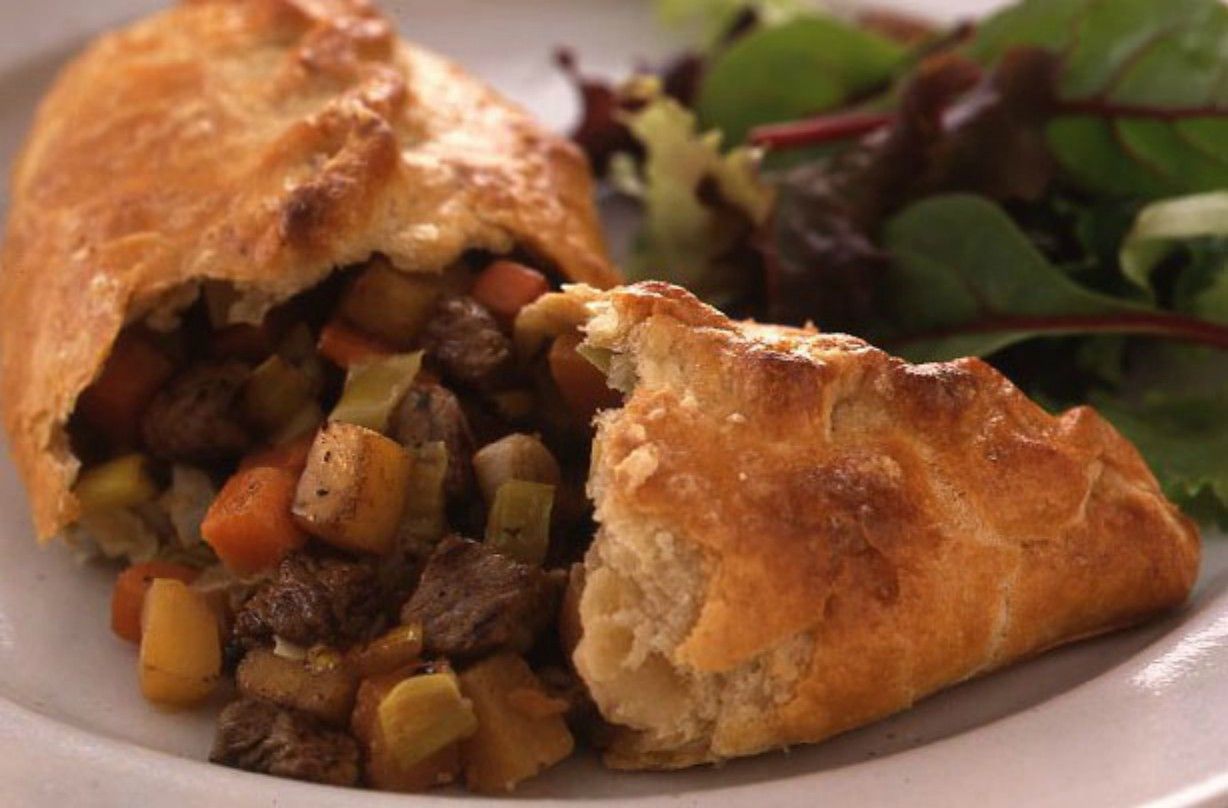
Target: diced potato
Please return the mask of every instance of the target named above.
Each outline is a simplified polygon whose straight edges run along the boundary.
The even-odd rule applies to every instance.
[[[338,312],[354,326],[398,348],[404,349],[412,346],[430,318],[441,293],[441,278],[435,275],[409,274],[398,271],[385,259],[377,257],[346,291]]]
[[[453,782],[460,774],[459,743],[452,743],[418,763],[408,767],[402,766],[380,733],[377,720],[379,705],[395,686],[406,679],[409,673],[403,671],[377,675],[364,680],[360,686],[351,722],[351,731],[364,748],[366,782],[372,787],[380,790],[402,792],[420,792],[432,787]]]
[[[524,434],[512,434],[485,446],[474,455],[472,462],[479,487],[487,504],[492,504],[500,487],[511,479],[557,486],[561,481],[560,466],[550,451],[538,438]]]
[[[280,656],[268,649],[255,649],[245,655],[236,672],[236,684],[243,695],[262,699],[310,714],[326,722],[336,725],[344,725],[350,719],[359,682],[344,665],[314,668],[305,660],[297,660]]]
[[[500,487],[489,512],[485,538],[486,544],[498,553],[525,563],[540,564],[546,557],[549,547],[551,516],[555,490],[554,486],[511,479]]]
[[[142,629],[139,656],[139,674],[142,693],[150,702],[169,707],[184,707],[196,704],[208,697],[216,687],[221,671],[221,651],[218,624],[215,616],[203,596],[181,581],[170,579],[154,579],[146,593],[142,613]]]
[[[446,530],[446,490],[445,485],[448,468],[448,452],[444,442],[430,442],[414,451],[414,463],[407,488],[405,508],[401,519],[400,534],[408,546],[416,547],[431,547],[442,538]]]
[[[461,745],[466,782],[471,790],[487,794],[505,793],[514,789],[516,785],[567,758],[574,750],[574,740],[560,713],[553,710],[528,710],[530,692],[540,694],[541,698],[531,701],[541,706],[553,702],[524,660],[511,653],[489,658],[468,669],[460,676],[462,689],[472,702],[478,721],[478,730]]]
[[[81,474],[74,488],[74,492],[84,512],[98,512],[131,507],[152,501],[158,496],[159,488],[149,473],[147,457],[139,454],[128,454],[89,469]]]
[[[304,530],[342,549],[383,555],[391,550],[404,507],[406,488],[412,469],[412,457],[400,444],[368,429],[347,423],[335,422],[329,424],[317,435],[298,485],[292,511],[297,522]]]
[[[330,416],[330,420],[359,425],[381,433],[386,432],[393,411],[405,396],[417,376],[421,366],[422,352],[377,357],[350,368],[343,394]]]
[[[456,675],[449,671],[408,677],[396,685],[380,703],[377,712],[377,729],[400,768],[412,767],[447,747],[472,735],[477,728],[477,721],[469,701],[462,695]]]
[[[423,636],[421,624],[397,626],[376,639],[352,649],[346,654],[346,665],[361,677],[368,677],[387,673],[404,668],[418,660],[423,646]]]
[[[198,574],[198,570],[182,565],[159,560],[130,565],[117,577],[112,595],[111,608],[111,626],[116,635],[135,644],[139,644],[141,637],[141,620],[145,595],[152,582],[159,578],[171,578],[191,584]]]
[[[241,401],[243,412],[249,421],[267,433],[273,433],[282,428],[312,402],[312,381],[299,369],[278,355],[273,355],[253,371],[244,388]]]

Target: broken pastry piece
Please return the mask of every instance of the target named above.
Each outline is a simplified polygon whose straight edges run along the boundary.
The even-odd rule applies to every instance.
[[[1201,542],[1195,525],[1166,500],[1137,451],[1091,408],[1051,416],[980,359],[912,366],[852,337],[731,321],[675,286],[648,283],[603,293],[579,287],[541,300],[521,315],[521,341],[580,322],[588,334],[584,352],[608,367],[609,377],[627,395],[623,407],[599,415],[589,489],[600,528],[584,563],[573,661],[604,717],[617,728],[605,761],[616,768],[676,768],[818,741],[901,710],[933,692],[1064,643],[1130,625],[1184,602],[1197,575]]]

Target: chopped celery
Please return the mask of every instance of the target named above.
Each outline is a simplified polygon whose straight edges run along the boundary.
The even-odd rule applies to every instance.
[[[477,730],[477,721],[471,704],[462,694],[455,673],[444,672],[410,677],[395,686],[380,703],[377,712],[379,728],[385,743],[400,765],[406,767],[415,765],[441,749],[468,737]]]
[[[446,504],[445,483],[448,467],[448,452],[444,442],[432,442],[422,446],[415,451],[415,461],[406,492],[406,502],[401,521],[400,536],[415,547],[430,547],[443,537],[446,530]]]
[[[244,414],[249,421],[268,433],[277,431],[291,420],[311,402],[313,383],[301,370],[278,355],[273,355],[254,370],[244,388],[241,404]]]
[[[584,343],[579,343],[575,349],[578,354],[604,374],[609,375],[611,365],[614,352],[609,349],[591,346]]]
[[[405,396],[417,375],[421,365],[422,353],[417,352],[375,358],[368,362],[351,367],[343,394],[328,420],[355,424],[381,433],[386,432],[392,412]]]
[[[490,510],[486,531],[486,544],[499,553],[525,563],[542,563],[548,551],[551,514],[556,486],[519,480],[511,480],[500,485]]]
[[[324,414],[318,403],[314,401],[310,401],[280,428],[269,436],[270,443],[275,446],[280,446],[315,431],[324,422]]]
[[[158,496],[159,488],[149,473],[147,458],[139,454],[128,454],[89,469],[81,474],[74,488],[74,493],[80,503],[83,512],[91,513],[133,507],[153,500]]]

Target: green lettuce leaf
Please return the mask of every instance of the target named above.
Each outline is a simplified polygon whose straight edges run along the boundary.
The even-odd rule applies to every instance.
[[[729,143],[741,143],[754,126],[791,120],[842,106],[851,99],[888,84],[905,57],[905,50],[887,39],[827,17],[809,15],[778,26],[761,28],[743,37],[714,57],[703,80],[696,107],[705,126],[723,130]]]
[[[1123,274],[1142,289],[1151,294],[1151,274],[1164,257],[1181,241],[1212,236],[1228,237],[1228,191],[1218,191],[1156,202],[1142,209],[1122,244],[1120,252],[1120,262]]]
[[[700,133],[694,114],[671,98],[659,96],[625,118],[629,129],[644,149],[644,158],[638,166],[631,160],[618,161],[614,180],[622,190],[642,199],[645,219],[629,272],[634,279],[655,278],[679,284],[718,304],[738,297],[743,284],[753,279],[730,259],[730,253],[744,243],[749,232],[766,220],[771,204],[771,191],[757,179],[754,153],[744,147],[722,153],[720,132]]]
[[[1046,139],[1068,176],[1090,191],[1112,195],[1154,198],[1213,190],[1228,186],[1228,71],[1220,70],[1228,45],[1228,7],[1217,0],[1025,0],[984,21],[969,53],[991,63],[1016,45],[1040,46],[1062,55],[1064,65],[1058,85],[1065,112],[1049,125]]]

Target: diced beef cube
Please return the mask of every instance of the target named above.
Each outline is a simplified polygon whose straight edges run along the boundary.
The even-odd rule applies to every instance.
[[[142,434],[146,447],[151,454],[166,460],[206,464],[240,457],[253,444],[253,438],[236,413],[236,400],[249,374],[247,366],[236,362],[204,362],[191,367],[176,377],[157,395],[144,414],[142,421]]]
[[[562,581],[558,576],[500,555],[481,544],[456,537],[449,537],[440,543],[426,565],[417,589],[401,611],[403,623],[422,623],[425,648],[430,653],[452,658],[475,658],[500,650],[527,651],[543,628],[554,624]]]
[[[260,700],[245,698],[228,705],[220,715],[210,761],[231,767],[282,777],[340,786],[357,785],[359,773],[359,751],[356,741],[346,733],[325,728],[310,716],[282,708]]]
[[[416,384],[410,390],[394,414],[392,426],[392,436],[406,447],[419,447],[427,443],[444,442],[448,453],[448,466],[445,484],[448,497],[454,501],[466,496],[472,481],[472,459],[474,444],[468,421],[461,405],[455,395],[442,386],[433,384]]]
[[[470,297],[460,296],[443,299],[424,331],[423,344],[427,353],[438,365],[447,379],[462,386],[485,391],[499,388],[507,383],[514,370],[514,356],[511,341],[502,331],[491,313]]]
[[[235,618],[234,637],[239,644],[248,648],[270,645],[275,636],[296,644],[308,646],[319,643],[343,647],[366,637],[375,629],[382,614],[379,585],[375,571],[368,563],[352,562],[330,557],[318,558],[305,551],[288,556],[279,566],[276,577],[262,585],[240,610]]]

